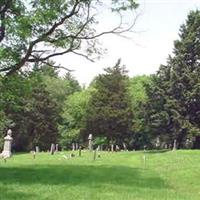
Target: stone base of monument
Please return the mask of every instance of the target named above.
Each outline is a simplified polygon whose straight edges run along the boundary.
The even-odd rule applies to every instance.
[[[0,154],[0,158],[7,159],[5,158],[10,158],[12,154],[11,153],[10,151],[4,151]]]

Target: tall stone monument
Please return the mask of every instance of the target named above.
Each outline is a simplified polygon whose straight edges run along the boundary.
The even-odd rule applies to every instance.
[[[36,153],[39,153],[40,151],[39,146],[36,146],[35,149],[36,149]]]
[[[92,142],[92,137],[93,139],[92,134],[89,134],[88,139],[88,147],[89,151],[92,151],[93,149],[92,145],[93,147]]]
[[[177,140],[175,138],[173,146],[173,150],[174,152],[177,148]]]
[[[9,129],[8,128],[7,135],[8,136],[4,137],[4,146],[3,151],[0,155],[0,157],[4,158],[8,158],[11,157],[12,153],[11,152],[11,147],[13,138],[12,137],[12,131],[13,130]]]
[[[52,143],[50,149],[50,153],[52,156],[55,152],[55,145],[56,144]]]
[[[58,144],[56,144],[55,147],[55,152],[58,152],[59,148],[58,149]]]
[[[72,143],[72,151],[75,151],[75,143]]]

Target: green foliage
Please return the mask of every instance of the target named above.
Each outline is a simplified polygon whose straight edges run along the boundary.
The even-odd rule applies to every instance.
[[[9,78],[4,78],[3,83],[3,90],[1,90],[3,110],[7,118],[12,121],[12,125],[14,141],[14,146],[15,150],[30,150],[36,147],[34,145],[39,145],[41,149],[45,149],[49,148],[51,142],[56,142],[58,133],[57,127],[58,117],[58,109],[57,105],[53,99],[51,99],[49,93],[45,90],[45,86],[40,77],[36,75],[34,76],[24,77],[20,75],[16,75]],[[9,123],[8,126],[12,126]]]
[[[36,73],[40,78],[42,82],[43,82],[45,86],[45,91],[46,89],[49,93],[51,97],[57,104],[60,110],[61,113],[62,111],[64,102],[67,98],[67,97],[75,92],[76,92],[81,90],[81,87],[76,79],[72,76],[70,72],[66,73],[65,77],[63,78],[59,77],[57,71],[51,67],[47,65],[45,65],[38,67],[34,68],[33,75]]]
[[[129,80],[129,85],[130,83],[129,90],[130,96],[132,100],[133,108],[134,110],[137,107],[140,102],[146,102],[148,97],[147,97],[145,89],[145,85],[150,83],[151,79],[151,77],[149,76],[144,75],[142,76],[138,76],[134,77]]]
[[[147,91],[149,99],[147,106],[149,122],[148,123],[152,131],[157,135],[161,135],[167,142],[172,143],[175,138],[178,142],[180,147],[184,147],[185,140],[195,134],[195,136],[200,134],[200,119],[199,115],[200,109],[200,98],[199,94],[200,88],[200,71],[199,69],[200,49],[199,30],[200,22],[200,10],[190,12],[186,21],[181,27],[179,32],[180,39],[174,42],[174,57],[169,57],[167,66],[161,66],[156,77],[154,75],[154,80],[152,85],[148,87]],[[195,147],[200,146],[199,142]]]
[[[138,76],[134,77],[129,80],[129,93],[131,100],[132,108],[133,114],[134,112],[132,130],[134,134],[132,136],[131,141],[130,139],[128,143],[132,145],[134,149],[143,149],[144,146],[150,143],[150,140],[151,136],[149,132],[148,128],[146,124],[146,110],[145,105],[148,100],[148,97],[145,89],[146,85],[151,84],[151,76],[147,76],[143,75],[144,76]]]
[[[66,80],[64,80],[60,78],[53,77],[47,76],[43,76],[42,78],[46,87],[46,89],[50,94],[53,99],[57,102],[62,109],[63,105],[63,104],[67,97],[68,96],[73,93],[73,88],[71,88],[70,83]]]
[[[92,94],[91,99],[89,103],[88,108],[86,119],[86,130],[87,134],[91,133],[95,136],[102,136],[107,137],[108,141],[120,143],[129,135],[132,122],[132,115],[129,96],[128,95],[128,79],[125,68],[120,66],[120,61],[118,61],[116,65],[112,68],[105,69],[105,74],[100,75],[96,78],[94,86],[96,88]]]
[[[102,49],[98,47],[98,38],[103,35],[108,34],[123,33],[133,26],[121,27],[122,23],[111,30],[106,30],[100,33],[95,30],[95,24],[101,22],[98,18],[98,12],[102,9],[117,11],[115,16],[121,18],[124,11],[132,10],[137,8],[137,5],[134,0],[119,1],[113,0],[106,2],[99,0],[80,0],[76,1],[72,0],[31,0],[27,1],[21,0],[17,0],[9,1],[3,0],[0,4],[0,72],[5,72],[9,75],[19,70],[25,66],[31,66],[35,63],[42,65],[47,62],[52,67],[50,59],[57,56],[69,53],[73,53],[76,55],[81,55],[86,58],[90,59],[91,55],[94,54],[98,55],[102,53]],[[83,53],[78,50],[84,50],[85,55]]]
[[[136,9],[139,5],[134,1],[136,0],[125,0],[127,1],[121,0],[112,0],[113,8],[112,6],[112,11],[118,12],[121,11],[127,11],[129,9]]]
[[[82,138],[81,134],[81,130],[84,129],[84,122],[86,114],[88,103],[90,98],[91,92],[92,89],[86,89],[88,90],[83,90],[79,92],[76,92],[69,96],[65,102],[63,108],[64,109],[62,115],[63,120],[59,128],[61,134],[60,143],[64,146],[76,141],[77,142],[81,140]]]
[[[44,150],[49,149],[51,143],[58,142],[59,136],[58,127],[62,120],[61,114],[63,110],[64,103],[68,96],[75,92],[80,90],[80,87],[77,81],[69,74],[64,78],[60,78],[54,69],[46,65],[39,68],[35,68],[31,73],[22,75],[18,74],[9,77],[2,77],[0,83],[1,92],[0,117],[0,122],[1,128],[0,132],[2,140],[7,128],[12,126],[14,138],[14,146],[15,150],[29,150],[34,149],[37,144]],[[73,130],[70,134],[75,134]]]
[[[93,144],[97,146],[98,145],[108,144],[107,138],[105,137],[96,137],[93,142]]]

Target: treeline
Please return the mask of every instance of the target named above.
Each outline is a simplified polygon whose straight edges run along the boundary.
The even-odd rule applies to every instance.
[[[2,140],[8,127],[12,127],[14,140],[14,150],[23,151],[31,150],[38,146],[45,151],[50,148],[51,143],[58,143],[61,148],[70,148],[72,143],[80,143],[86,147],[89,134],[93,134],[94,140],[94,144],[104,144],[105,148],[113,144],[121,148],[133,149],[154,148],[173,148],[174,143],[179,148],[200,148],[200,10],[190,12],[185,23],[181,26],[179,34],[179,40],[174,42],[174,46],[173,55],[169,56],[166,65],[161,65],[157,73],[150,76],[141,76],[129,78],[125,67],[118,61],[114,67],[106,68],[104,72],[95,78],[87,88],[82,88],[69,72],[62,79],[53,68],[44,65],[40,67],[36,66],[31,72],[19,72],[9,77],[5,76],[0,77],[0,126],[1,130],[0,141],[2,147]]]
[[[34,149],[37,144],[40,148],[45,150],[48,149],[51,143],[59,142],[59,138],[58,125],[62,122],[61,113],[63,109],[63,104],[66,98],[73,93],[82,89],[81,88],[76,80],[74,80],[69,73],[63,78],[59,78],[57,72],[48,66],[44,66],[40,68],[35,67],[31,73],[18,73],[9,77],[1,77],[1,83],[0,87],[1,91],[0,117],[1,129],[1,147],[6,128],[11,127],[13,131],[14,142],[13,147],[15,150],[22,151]]]

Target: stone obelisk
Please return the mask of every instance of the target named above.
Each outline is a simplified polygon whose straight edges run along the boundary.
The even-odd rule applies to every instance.
[[[11,157],[12,153],[11,152],[11,147],[13,138],[12,137],[12,131],[13,130],[9,129],[8,128],[7,135],[8,136],[4,137],[4,147],[2,153],[1,152],[0,157],[4,158],[8,158]]]
[[[93,138],[92,134],[89,134],[88,141],[88,147],[89,151],[92,151],[93,149],[92,138]]]

